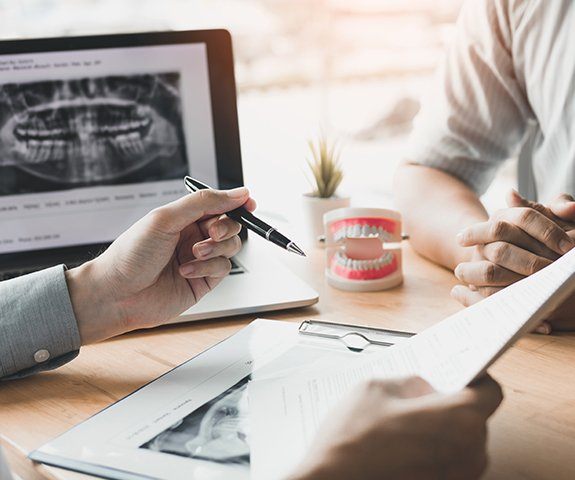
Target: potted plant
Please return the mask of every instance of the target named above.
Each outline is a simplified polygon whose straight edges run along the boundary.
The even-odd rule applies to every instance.
[[[306,216],[308,232],[314,242],[318,242],[319,237],[323,235],[323,215],[329,211],[339,208],[349,207],[350,201],[349,197],[342,197],[337,195],[337,190],[343,178],[343,172],[339,162],[340,152],[334,143],[330,144],[325,136],[320,136],[316,142],[308,141],[311,157],[306,160],[312,175],[313,192],[304,195],[304,207]]]

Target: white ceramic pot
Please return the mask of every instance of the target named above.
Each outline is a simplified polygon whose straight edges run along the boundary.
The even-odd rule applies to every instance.
[[[320,245],[318,239],[324,234],[323,219],[324,214],[332,210],[349,207],[351,198],[335,196],[327,198],[320,198],[306,193],[303,197],[304,222],[308,238],[312,244]]]

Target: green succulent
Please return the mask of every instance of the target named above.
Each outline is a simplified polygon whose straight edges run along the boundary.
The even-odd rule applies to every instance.
[[[307,141],[313,158],[306,160],[313,175],[314,183],[314,187],[313,196],[321,198],[330,198],[334,195],[343,178],[343,173],[339,161],[340,153],[336,148],[336,144],[330,144],[325,136],[321,136],[315,144],[312,140]]]

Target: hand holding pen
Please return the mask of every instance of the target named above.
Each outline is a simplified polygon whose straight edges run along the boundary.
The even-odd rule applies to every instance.
[[[301,256],[306,256],[304,252],[292,241],[280,233],[278,230],[264,222],[243,207],[239,207],[225,214],[229,217],[253,232],[284,249]],[[192,194],[200,190],[210,189],[210,187],[203,183],[187,175],[184,180],[186,189]]]
[[[212,195],[188,195],[154,209],[134,224],[114,241],[100,256],[77,267],[65,271],[66,280],[82,344],[93,343],[135,329],[154,327],[176,317],[196,303],[218,285],[230,272],[231,264],[229,259],[237,254],[241,246],[238,236],[240,225],[223,214],[240,206],[252,210],[256,204],[245,187],[231,190],[214,191]]]

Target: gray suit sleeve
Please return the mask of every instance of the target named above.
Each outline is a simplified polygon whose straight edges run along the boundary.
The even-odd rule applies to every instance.
[[[75,358],[78,354],[81,343],[77,323],[72,307],[64,272],[65,267],[61,265],[0,283],[0,379],[4,380],[26,376],[41,371],[53,369]]]

